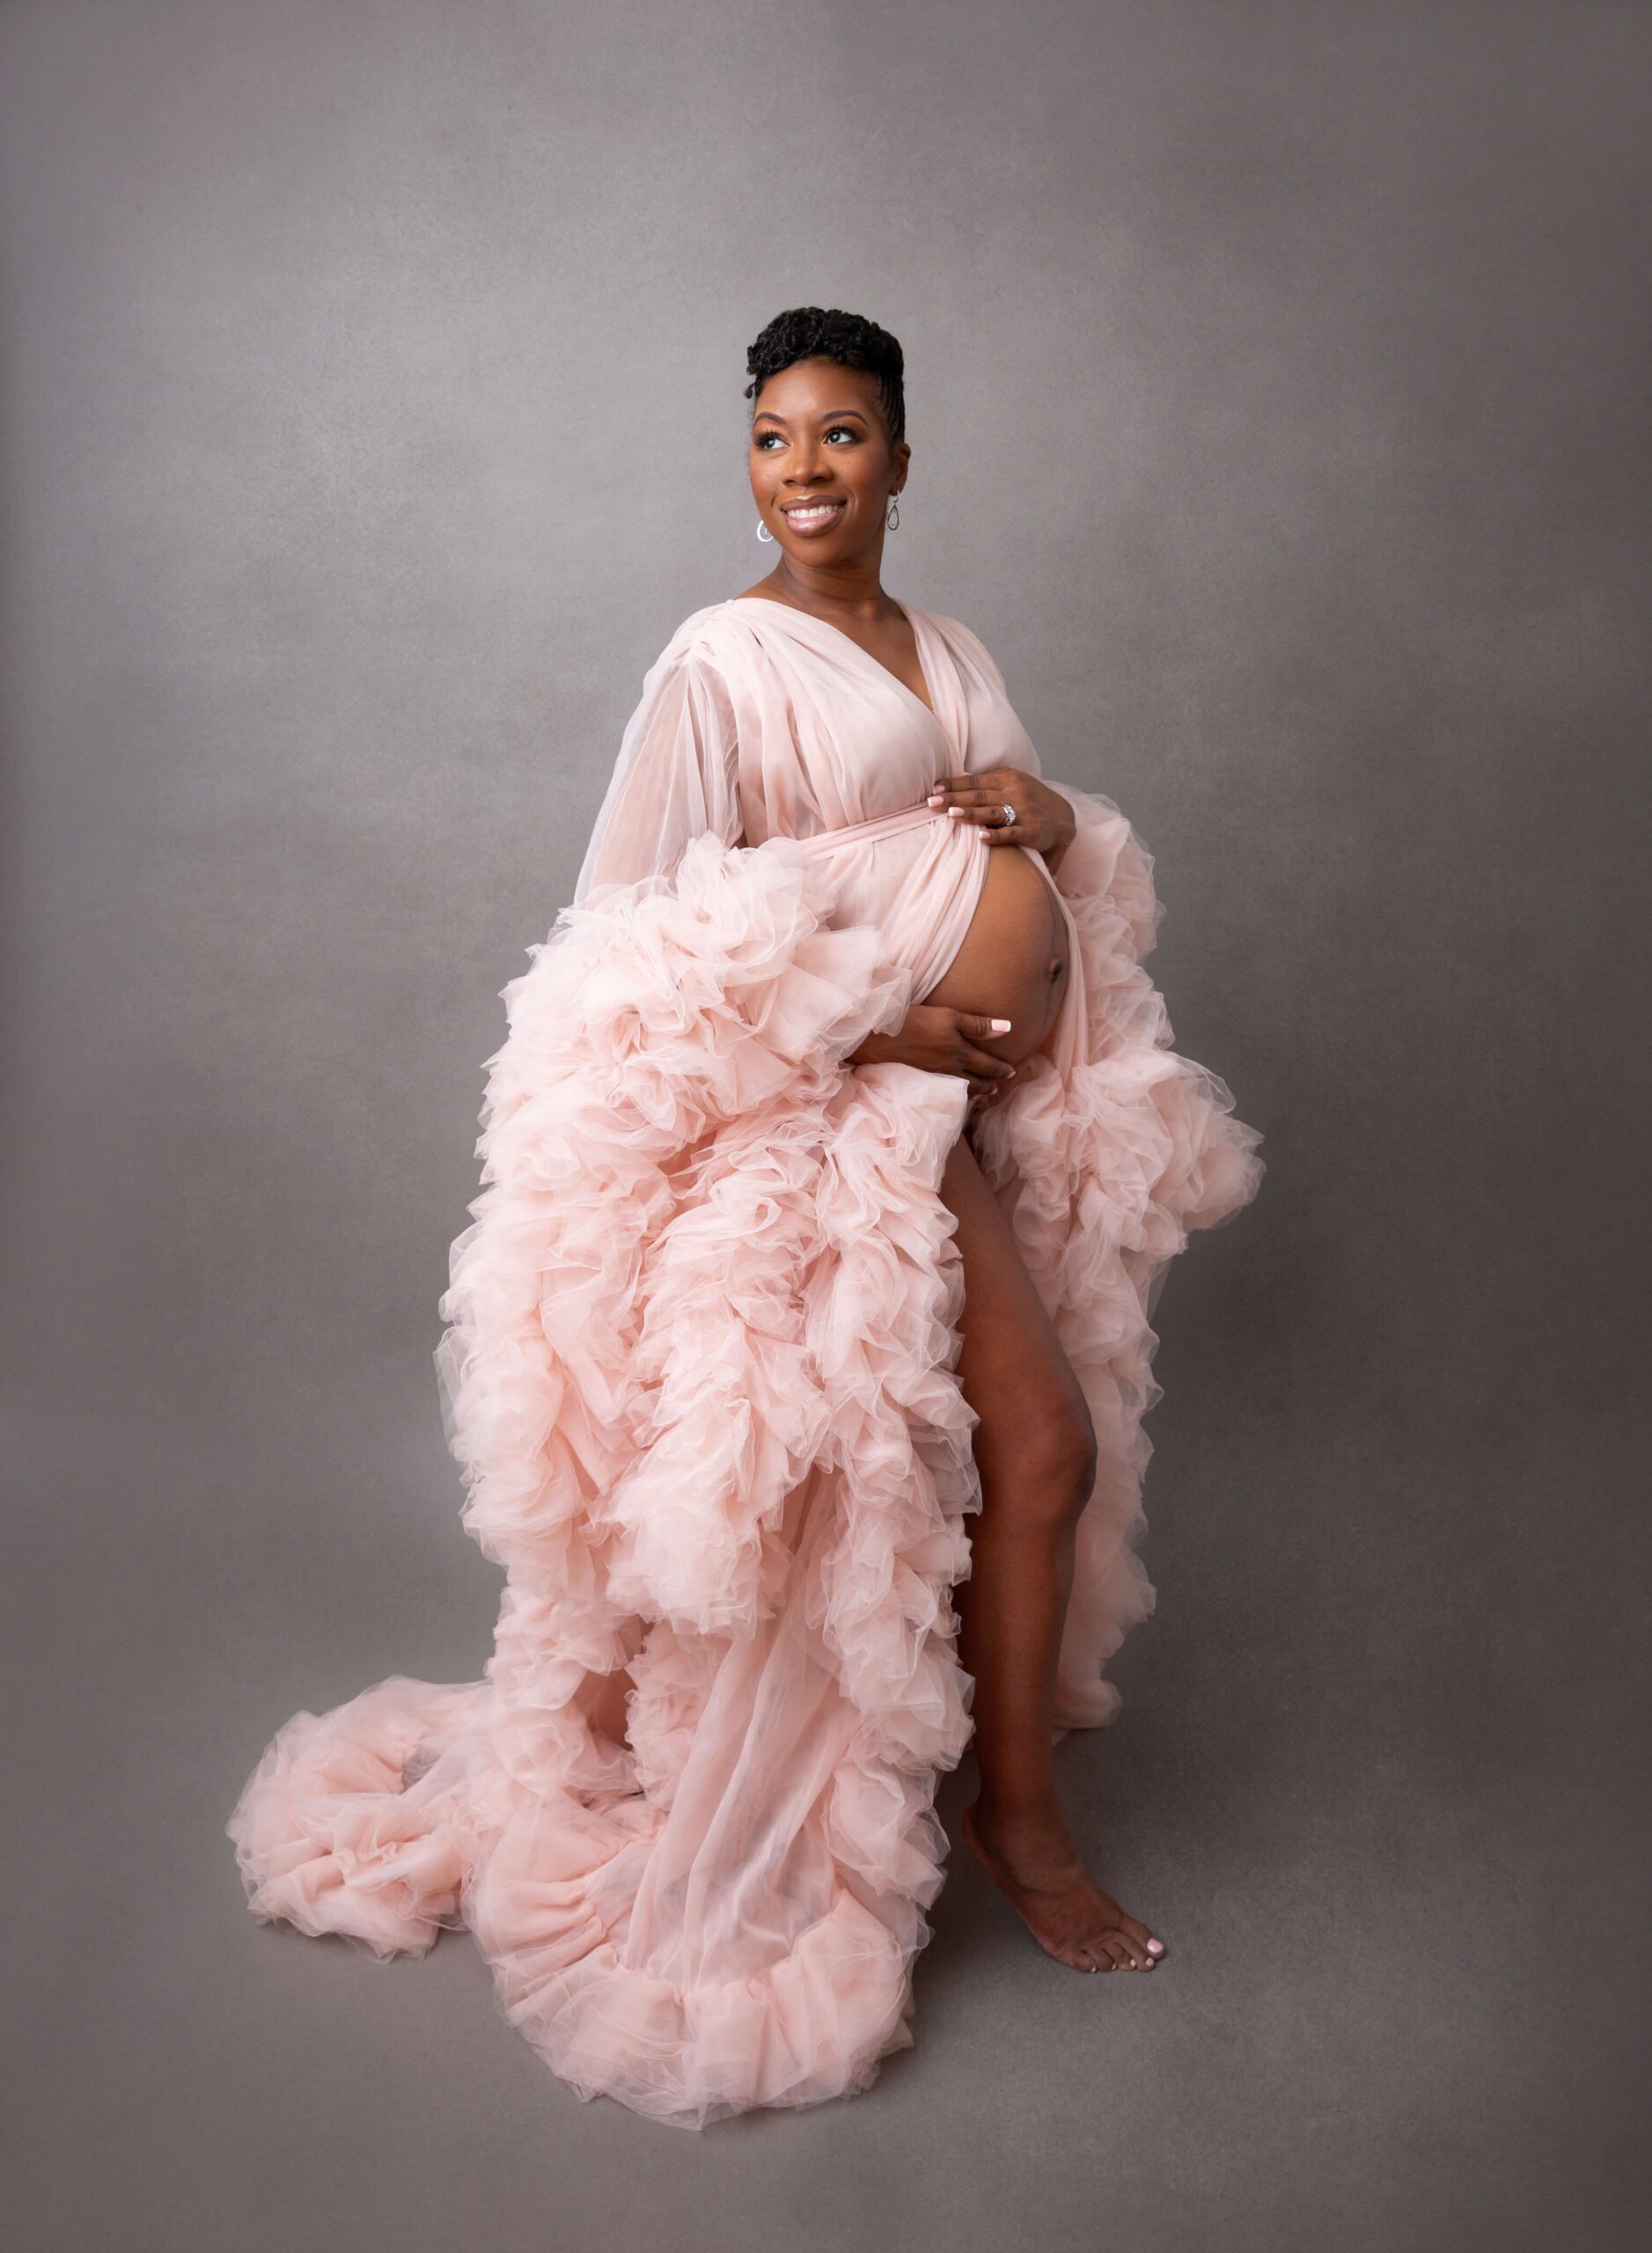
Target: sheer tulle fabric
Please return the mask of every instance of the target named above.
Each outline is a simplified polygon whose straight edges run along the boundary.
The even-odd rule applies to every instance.
[[[445,1926],[475,1934],[505,2014],[568,2084],[679,2127],[861,2091],[913,2034],[912,1970],[944,1870],[934,1787],[967,1745],[972,1684],[957,1662],[954,1601],[980,1498],[957,1367],[964,1278],[939,1179],[965,1119],[966,1082],[900,1065],[847,1066],[868,1030],[893,1027],[951,960],[978,898],[986,853],[921,799],[939,774],[1038,761],[981,645],[958,622],[912,613],[935,711],[822,621],[740,600],[688,619],[644,681],[571,904],[507,994],[509,1036],[490,1065],[474,1219],[454,1245],[437,1376],[471,1533],[506,1574],[495,1648],[481,1682],[445,1685],[393,1677],[327,1714],[297,1714],[267,1749],[229,1824],[254,1913],[363,1942],[380,1956],[423,1952]],[[1080,828],[1053,884],[1073,938],[1071,984],[1054,1042],[975,1132],[981,1161],[1089,1398],[1102,1446],[1061,1657],[1058,1724],[1105,1722],[1119,1702],[1100,1669],[1153,1596],[1136,1555],[1157,1284],[1190,1230],[1219,1225],[1256,1193],[1263,1165],[1222,1081],[1173,1053],[1164,1004],[1141,966],[1158,923],[1149,857],[1112,801],[1065,787]],[[592,1699],[621,1667],[632,1679],[626,1743],[592,1726]]]

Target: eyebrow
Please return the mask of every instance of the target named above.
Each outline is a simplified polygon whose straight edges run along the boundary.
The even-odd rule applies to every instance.
[[[824,422],[841,419],[849,416],[864,421],[868,419],[862,411],[852,408],[842,408],[823,412],[819,419]],[[784,423],[786,418],[780,416],[772,410],[759,410],[753,420],[770,419]]]

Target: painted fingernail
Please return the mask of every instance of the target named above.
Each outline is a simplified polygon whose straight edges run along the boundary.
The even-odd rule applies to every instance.
[[[950,817],[956,818],[961,818],[965,810],[957,805],[949,805],[948,810]]]
[[[995,1018],[990,1021],[991,1031],[995,1033],[1002,1033],[1012,1030],[1012,1021]]]
[[[939,807],[945,803],[943,796],[938,792],[930,795],[927,802],[930,807]]]

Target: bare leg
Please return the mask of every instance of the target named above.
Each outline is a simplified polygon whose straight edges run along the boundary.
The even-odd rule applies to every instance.
[[[973,1571],[958,1590],[960,1661],[974,1679],[974,1738],[982,1789],[964,1820],[969,1843],[1046,1952],[1078,1970],[1151,1969],[1161,1945],[1087,1874],[1058,1799],[1051,1737],[1056,1664],[1073,1572],[1075,1525],[1093,1486],[1096,1441],[1084,1396],[967,1140],[960,1139],[948,1161],[940,1192],[956,1219],[966,1289],[958,1373],[964,1394],[980,1419],[973,1436],[984,1508],[972,1522]]]

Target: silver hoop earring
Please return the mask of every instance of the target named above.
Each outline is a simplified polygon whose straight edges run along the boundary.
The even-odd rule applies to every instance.
[[[757,523],[757,537],[759,540],[773,544],[773,535],[768,532],[760,517]]]
[[[885,527],[892,530],[898,528],[899,524],[899,516],[898,498],[892,492],[890,496],[885,516]],[[892,510],[892,515],[888,512]]]

